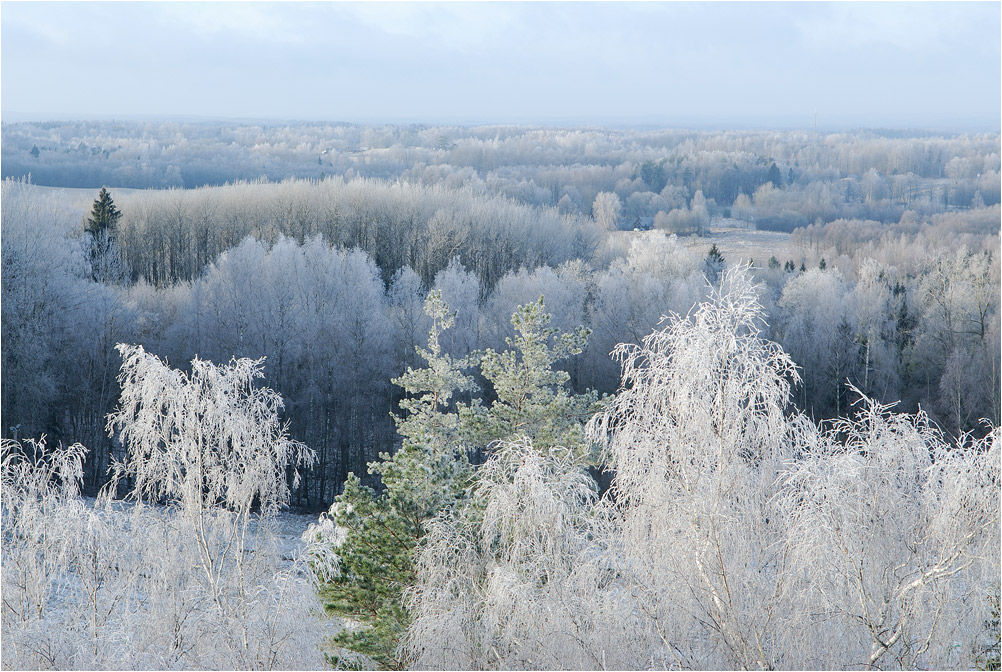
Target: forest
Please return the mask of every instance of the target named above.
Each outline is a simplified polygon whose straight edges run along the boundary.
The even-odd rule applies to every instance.
[[[1000,136],[869,130],[839,133],[417,125],[54,122],[2,124],[3,667],[189,668],[672,669],[998,668],[1000,541]],[[280,509],[312,515],[298,552],[282,547]],[[166,545],[177,560],[151,570],[143,559]],[[733,244],[768,231],[768,248]]]

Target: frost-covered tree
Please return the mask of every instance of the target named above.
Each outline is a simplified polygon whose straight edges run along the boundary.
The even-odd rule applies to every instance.
[[[816,419],[838,416],[846,413],[848,398],[846,383],[865,377],[859,343],[856,338],[857,329],[852,309],[852,294],[843,274],[837,269],[812,269],[788,281],[778,302],[783,312],[778,326],[779,338],[796,362],[802,367],[803,379],[800,398],[802,407]]]
[[[5,663],[14,667],[52,667],[65,662],[63,657],[67,652],[59,645],[53,646],[51,634],[46,632],[53,625],[50,610],[66,590],[60,577],[70,569],[71,556],[62,533],[67,511],[78,497],[83,473],[82,464],[86,450],[79,443],[62,450],[47,450],[44,440],[19,443],[5,439],[2,446],[2,501],[4,542],[0,574],[2,578],[3,606],[0,616],[5,652]]]
[[[616,355],[623,360],[623,388],[609,408],[590,422],[591,435],[603,442],[609,466],[616,472],[612,487],[615,500],[616,528],[609,543],[618,569],[640,615],[636,640],[628,644],[634,655],[631,666],[652,665],[725,669],[780,666],[783,662],[782,642],[787,626],[782,600],[787,584],[784,566],[784,525],[773,501],[777,476],[810,432],[802,422],[787,418],[791,382],[797,380],[793,362],[779,347],[760,338],[763,312],[744,268],[728,269],[709,301],[685,318],[676,316],[643,340],[642,346],[620,346]]]
[[[590,309],[590,325],[593,330],[582,376],[588,385],[602,389],[614,389],[619,381],[619,371],[609,356],[618,343],[639,343],[657,324],[661,316],[674,312],[685,314],[704,296],[706,289],[701,261],[681,244],[677,237],[650,231],[632,239],[625,259],[615,261],[607,270],[596,274],[593,304]]]
[[[780,499],[790,521],[788,563],[799,584],[788,608],[811,621],[799,623],[802,648],[794,666],[804,669],[846,667],[873,669],[972,669],[992,643],[992,633],[983,631],[983,624],[992,618],[990,598],[998,594],[1000,529],[999,488],[1000,478],[999,429],[976,441],[964,439],[951,446],[922,412],[914,416],[889,413],[889,407],[863,398],[858,418],[839,421],[814,449],[802,453],[785,478]]]
[[[479,300],[482,287],[473,271],[468,271],[456,256],[449,260],[447,267],[437,273],[434,277],[433,289],[441,292],[442,299],[456,312],[455,324],[442,335],[441,346],[445,352],[456,358],[463,357],[479,348],[480,310]]]
[[[314,617],[315,585],[303,561],[285,558],[276,541],[274,513],[289,500],[288,478],[313,457],[307,448],[289,439],[277,417],[282,401],[275,392],[253,384],[261,375],[261,362],[241,359],[221,368],[196,358],[189,373],[173,370],[138,346],[122,346],[121,405],[108,423],[128,452],[115,473],[133,485],[126,504],[113,502],[114,483],[91,504],[77,497],[84,449],[78,445],[46,451],[39,444],[3,444],[3,497],[5,536],[3,551],[3,628],[5,664],[26,668],[97,668],[164,669],[204,668],[317,669],[322,663],[320,648],[326,626]]]
[[[0,392],[3,411],[3,436],[14,437],[10,428],[20,425],[19,437],[38,436],[54,429],[61,384],[60,360],[70,352],[70,331],[76,309],[80,305],[86,271],[86,255],[79,239],[74,237],[75,221],[67,217],[50,201],[38,197],[28,180],[5,179],[0,190],[0,208],[2,212],[2,245],[0,249],[0,330],[2,334]]]
[[[600,642],[590,624],[593,604],[602,602],[587,571],[582,578],[579,570],[590,568],[589,511],[596,498],[594,483],[575,452],[559,446],[541,450],[524,437],[496,443],[488,461],[479,468],[467,504],[450,515],[440,515],[428,523],[428,532],[417,557],[417,582],[409,597],[414,616],[405,644],[405,652],[415,669],[590,669],[604,666]]]
[[[261,376],[262,360],[238,359],[223,367],[195,358],[190,374],[169,368],[140,346],[118,345],[123,361],[119,382],[122,389],[118,410],[109,416],[108,427],[127,448],[129,456],[123,472],[135,482],[135,493],[141,498],[176,506],[185,516],[197,521],[221,507],[236,514],[241,527],[247,528],[254,506],[270,514],[288,504],[289,488],[285,473],[286,466],[310,465],[314,454],[304,445],[289,439],[278,415],[284,404],[275,391],[253,385]],[[214,574],[212,558],[206,558],[208,576]]]
[[[596,195],[593,204],[592,209],[594,221],[603,230],[614,230],[618,229],[622,210],[622,203],[618,195],[612,192],[601,192]]]

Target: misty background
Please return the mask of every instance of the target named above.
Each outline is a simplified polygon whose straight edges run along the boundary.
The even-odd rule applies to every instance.
[[[2,15],[2,113],[4,121],[147,117],[464,123],[645,124],[679,127],[808,128],[817,121],[819,127],[895,126],[966,132],[994,131],[999,128],[1000,72],[999,3],[141,3],[3,3]]]

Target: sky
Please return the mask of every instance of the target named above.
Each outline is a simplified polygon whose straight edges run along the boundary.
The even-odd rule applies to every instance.
[[[185,118],[420,123],[515,123],[743,127],[836,127],[924,128],[999,131],[1002,102],[1001,2],[779,3],[585,2],[307,3],[285,2],[4,2],[0,3],[0,116],[4,121],[109,118]]]

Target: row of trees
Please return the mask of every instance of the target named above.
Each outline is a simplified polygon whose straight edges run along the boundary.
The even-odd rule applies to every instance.
[[[335,177],[318,182],[250,183],[205,189],[135,192],[118,197],[123,214],[117,225],[116,243],[131,280],[142,278],[158,286],[196,278],[211,261],[249,236],[272,244],[282,235],[300,242],[319,235],[330,245],[362,249],[375,260],[386,282],[405,265],[414,269],[428,285],[453,257],[461,257],[485,287],[492,287],[504,274],[524,266],[554,265],[575,258],[590,258],[600,238],[593,222],[587,218],[560,214],[554,210],[526,206],[467,187],[453,189],[360,179],[348,181]]]
[[[572,397],[551,365],[580,341],[581,331],[555,340],[538,305],[524,306],[513,319],[520,335],[512,344],[521,355],[481,366],[500,392],[490,409],[448,402],[473,382],[436,346],[452,315],[434,293],[426,306],[435,320],[424,355],[427,365],[397,381],[413,395],[398,428],[405,438],[402,450],[369,467],[385,476],[382,496],[352,484],[310,534],[338,555],[340,566],[328,589],[331,611],[362,620],[362,626],[335,638],[334,660],[343,665],[430,669],[628,669],[675,667],[687,669],[946,668],[997,665],[998,627],[999,462],[998,429],[980,441],[949,444],[924,415],[898,415],[861,395],[853,415],[824,431],[790,405],[797,366],[779,346],[762,338],[764,311],[744,270],[730,269],[707,301],[687,317],[674,316],[636,345],[619,346],[623,386],[585,425],[586,410],[595,397]],[[598,463],[612,471],[611,488],[601,496],[589,471]],[[486,463],[470,469],[468,450],[488,438]]]
[[[622,206],[618,227],[632,229],[638,219],[648,225],[657,215],[681,217],[698,191],[705,198],[711,215],[735,214],[762,227],[786,230],[843,217],[895,222],[906,209],[925,215],[1000,202],[999,134],[947,135],[863,131],[823,134],[798,131],[718,132],[492,127],[374,126],[323,124],[230,125],[215,123],[52,122],[3,124],[3,177],[33,175],[37,184],[96,188],[104,184],[140,188],[189,188],[247,180],[321,179],[329,175],[400,180],[416,186],[464,187],[534,206],[559,208],[562,213],[600,216],[593,210],[599,193],[616,194]]]
[[[160,286],[96,281],[90,235],[84,235],[74,214],[26,183],[6,181],[3,196],[3,405],[6,437],[49,435],[57,440],[83,442],[91,448],[86,474],[88,487],[99,486],[116,447],[104,434],[104,418],[118,398],[116,342],[136,342],[172,362],[188,362],[197,355],[218,362],[234,356],[265,357],[266,382],[285,396],[292,435],[317,450],[318,462],[294,497],[303,506],[324,507],[341,488],[348,473],[364,474],[366,464],[395,443],[390,415],[402,393],[388,382],[416,363],[415,349],[431,324],[420,308],[426,292],[436,288],[457,312],[455,326],[442,336],[443,351],[459,359],[486,348],[501,349],[514,332],[508,319],[517,306],[545,297],[555,327],[568,331],[581,324],[593,332],[581,355],[562,364],[575,391],[614,392],[620,372],[607,355],[621,342],[639,343],[664,313],[686,314],[730,260],[690,252],[676,239],[656,232],[637,237],[621,257],[614,255],[606,267],[583,259],[508,270],[490,285],[473,266],[494,250],[484,246],[469,266],[467,256],[455,257],[427,279],[407,265],[391,273],[363,250],[334,246],[319,236],[306,236],[301,242],[278,234],[271,243],[249,237],[219,256],[196,278]],[[922,406],[951,434],[978,429],[979,418],[999,419],[998,256],[990,250],[965,248],[959,235],[955,251],[934,254],[926,230],[849,244],[834,226],[800,242],[801,258],[755,268],[770,327],[766,333],[785,347],[801,368],[803,383],[794,391],[802,408],[817,420],[846,414],[850,398],[846,381],[884,403],[901,399],[908,410]],[[128,214],[124,205],[113,239],[118,246]]]
[[[279,421],[280,395],[257,385],[262,363],[244,358],[219,367],[196,357],[188,372],[173,369],[138,346],[119,345],[121,397],[106,426],[128,450],[114,474],[128,478],[134,504],[123,510],[109,498],[116,481],[91,505],[78,498],[84,448],[4,441],[2,466],[5,531],[2,622],[6,656],[19,667],[81,667],[318,669],[321,649],[338,668],[524,669],[680,667],[689,669],[946,668],[998,667],[1000,430],[950,443],[923,415],[897,415],[861,394],[854,412],[824,430],[791,405],[798,368],[780,346],[763,338],[764,308],[746,267],[728,269],[705,301],[686,316],[671,316],[637,344],[617,347],[622,381],[616,398],[574,394],[555,362],[581,353],[588,330],[557,331],[540,300],[517,308],[507,351],[486,350],[474,360],[452,358],[441,346],[456,317],[437,291],[423,305],[431,324],[421,363],[393,382],[407,393],[395,420],[403,446],[368,466],[384,483],[380,494],[352,478],[329,512],[305,533],[306,553],[282,563],[275,547],[274,514],[289,498],[296,467],[310,462],[314,453],[288,436]],[[351,620],[314,619],[311,577],[323,583],[329,611]],[[466,372],[474,365],[496,394],[463,402],[478,384]],[[595,485],[595,466],[610,470],[612,484],[603,494]],[[330,623],[341,628],[323,645]]]

